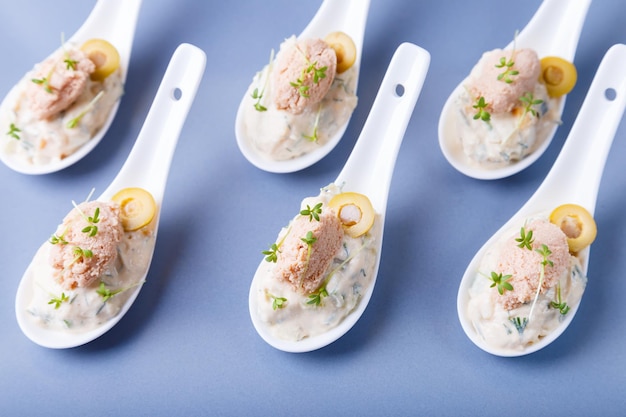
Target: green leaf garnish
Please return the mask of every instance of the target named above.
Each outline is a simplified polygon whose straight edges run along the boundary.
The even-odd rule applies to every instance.
[[[99,216],[100,211],[99,207],[96,207],[95,211],[93,216],[87,217],[87,220],[90,224],[82,229],[81,232],[86,233],[91,237],[94,237],[97,233],[99,228],[95,225],[100,221]]]
[[[124,291],[125,290],[124,288],[111,291],[110,289],[106,288],[106,286],[104,282],[100,282],[100,286],[96,292],[103,298],[103,302],[107,301],[114,296]]]
[[[322,105],[320,101],[313,128],[313,131],[311,135],[302,134],[304,135],[301,135],[306,139],[311,142],[317,142],[319,139],[318,135],[319,121],[321,113]]]
[[[533,235],[533,231],[531,230],[530,229],[527,233],[524,227],[522,227],[520,231],[520,237],[515,239],[516,242],[519,242],[518,247],[523,248],[527,248],[528,250],[532,250],[532,243],[534,242]]]
[[[73,249],[73,253],[75,256],[74,263],[82,258],[89,258],[93,257],[93,253],[91,250],[87,249],[80,248],[79,246],[75,246]]]
[[[524,104],[524,112],[521,117],[524,117],[528,113],[535,117],[539,117],[539,113],[532,107],[542,104],[544,100],[538,99],[534,99],[532,92],[528,92],[518,99]]]
[[[275,243],[273,243],[270,247],[270,249],[262,252],[263,255],[266,255],[265,260],[265,261],[270,262],[276,263],[277,261],[277,255],[280,250],[279,251],[279,246]]]
[[[543,259],[541,263],[544,268],[546,265],[553,266],[553,262],[552,261],[548,259],[548,256],[552,254],[547,245],[543,244],[542,243],[541,248],[535,249],[535,251],[542,255]]]
[[[19,132],[20,134],[21,130],[13,123],[11,123],[9,127],[9,131],[6,134],[11,137],[17,140],[20,140]]]
[[[512,277],[512,275],[504,275],[501,273],[497,273],[492,270],[490,277],[488,277],[492,282],[490,288],[496,287],[500,295],[503,295],[506,290],[512,291],[514,286],[508,282]]]
[[[474,121],[479,119],[483,121],[488,123],[490,120],[490,113],[486,110],[487,104],[483,96],[480,96],[472,107],[477,110],[477,112],[473,117]]]
[[[64,234],[58,236],[55,234],[54,234],[50,236],[49,242],[54,245],[57,244],[68,244],[68,243],[64,238]]]
[[[561,315],[566,315],[570,309],[566,302],[563,302],[561,296],[561,289],[560,284],[557,284],[556,289],[556,300],[550,302],[550,306],[553,308],[558,309]]]
[[[306,209],[300,210],[300,214],[304,216],[308,216],[310,221],[314,219],[318,221],[321,220],[319,216],[322,212],[322,203],[321,202],[317,204],[312,208],[308,205],[307,204]]]
[[[272,306],[273,310],[281,309],[285,307],[287,302],[287,299],[283,297],[274,296],[274,295],[268,293],[269,296],[272,300]]]
[[[60,297],[53,297],[48,303],[49,305],[54,304],[54,308],[56,309],[60,308],[61,304],[64,302],[70,301],[69,300],[69,296],[65,295],[64,292],[63,292]]]
[[[308,74],[313,73],[313,80],[314,84],[318,84],[320,80],[326,77],[327,66],[321,67],[317,67],[317,61],[311,62],[304,52],[296,46],[297,50],[301,53],[305,60],[307,65],[302,71],[299,78],[294,82],[290,82],[290,85],[298,90],[298,92],[302,97],[307,98],[309,97],[308,92],[309,86],[305,85],[304,81],[307,75]]]
[[[66,65],[66,69],[76,70],[76,68],[78,61],[70,59],[68,55],[64,61]]]
[[[317,241],[317,239],[310,230],[309,232],[307,232],[306,236],[300,239],[304,242],[310,247]]]
[[[505,57],[501,57],[499,63],[494,66],[497,68],[505,68],[504,72],[503,72],[497,76],[498,81],[503,81],[509,84],[513,82],[513,79],[511,79],[511,76],[519,75],[519,71],[512,69],[514,62],[511,57],[508,61]]]
[[[251,94],[252,98],[257,100],[255,104],[254,103],[254,108],[258,111],[266,111],[267,109],[266,107],[260,104],[260,101],[263,96],[263,92],[259,92],[258,88],[254,88],[252,95]]]
[[[76,127],[85,115],[91,111],[103,95],[104,91],[102,90],[92,99],[78,115],[67,122],[66,127],[71,129]]]
[[[535,295],[529,314],[528,320],[532,319],[531,318],[541,290],[545,276],[545,270],[546,266],[553,266],[553,262],[547,258],[552,253],[546,244],[542,244],[540,248],[534,250],[541,255],[543,259],[540,263],[540,274],[539,281]]]
[[[269,76],[274,58],[274,51],[272,48],[269,61],[267,68],[265,81],[261,90],[259,91],[258,87],[254,89],[252,94],[252,98],[256,100],[254,107],[259,112],[267,111],[267,108],[261,104],[261,99],[263,98],[265,90],[268,84]]]
[[[309,305],[313,305],[320,306],[324,298],[328,296],[328,293],[325,286],[322,286],[317,292],[313,293],[308,296],[309,298],[307,302],[305,302]]]

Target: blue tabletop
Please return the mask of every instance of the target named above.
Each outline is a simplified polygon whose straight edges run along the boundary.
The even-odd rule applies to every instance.
[[[626,1],[595,0],[590,7],[575,60],[580,79],[567,99],[563,122],[547,152],[529,169],[503,180],[481,181],[461,175],[447,163],[438,146],[437,125],[443,102],[484,51],[509,44],[516,30],[523,28],[541,2],[372,0],[365,34],[358,106],[342,141],[326,158],[308,169],[292,174],[271,174],[253,167],[240,153],[234,137],[235,114],[241,98],[253,76],[285,37],[301,32],[322,1],[252,0],[221,1],[145,0],[140,11],[126,86],[118,115],[105,138],[88,157],[61,172],[31,177],[0,166],[1,226],[0,323],[0,414],[7,416],[116,415],[359,415],[526,416],[532,413],[557,416],[622,415],[626,410],[626,307],[626,246],[619,236],[626,233],[626,178],[622,156],[626,155],[626,125],[621,123],[606,164],[595,213],[599,233],[591,251],[588,285],[575,320],[560,338],[543,350],[518,358],[501,358],[485,353],[470,342],[457,320],[456,299],[461,276],[476,251],[536,190],[560,151],[604,53],[615,43],[626,43]],[[381,264],[372,301],[356,326],[335,343],[311,353],[287,354],[268,345],[256,334],[248,313],[248,290],[262,252],[299,207],[299,202],[334,180],[348,157],[364,123],[393,52],[405,40],[421,46],[432,54],[430,69],[401,146],[390,191]],[[81,199],[93,188],[102,193],[123,164],[138,134],[173,51],[185,41],[207,52],[207,68],[174,156],[164,200],[156,252],[145,286],[128,314],[110,332],[84,346],[61,351],[35,345],[21,333],[15,318],[14,303],[18,282],[36,250],[68,211],[68,202]],[[92,9],[95,1],[61,0],[49,2],[21,0],[2,5],[0,91],[2,97],[27,70],[59,46],[60,33],[73,34]]]

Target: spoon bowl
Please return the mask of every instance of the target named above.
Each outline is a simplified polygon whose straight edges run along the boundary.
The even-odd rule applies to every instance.
[[[555,340],[570,324],[580,304],[573,305],[558,327],[538,342],[521,350],[513,350],[491,347],[481,336],[468,316],[469,290],[478,275],[479,264],[488,250],[507,232],[520,226],[528,216],[551,211],[559,205],[568,203],[577,204],[585,208],[593,215],[602,174],[609,151],[626,105],[626,75],[623,71],[626,65],[626,45],[618,44],[610,48],[603,59],[592,82],[588,93],[566,141],[552,168],[538,189],[513,217],[492,236],[476,254],[470,263],[461,281],[457,301],[458,315],[463,329],[472,342],[487,352],[499,356],[519,356],[531,353],[543,348]],[[582,261],[583,274],[587,274],[589,259],[589,246],[578,255]]]
[[[165,188],[170,165],[180,133],[204,72],[206,57],[203,51],[196,47],[188,44],[182,44],[175,50],[143,126],[127,159],[117,176],[97,200],[102,201],[110,201],[114,194],[126,187],[139,187],[151,192],[158,207],[154,221],[154,236],[156,237]],[[15,308],[18,324],[25,335],[34,342],[44,347],[53,348],[68,348],[78,346],[89,342],[105,333],[121,319],[131,306],[143,285],[135,286],[131,295],[118,314],[97,328],[84,332],[66,332],[48,329],[38,326],[30,317],[27,308],[32,297],[34,284],[33,263],[31,263],[22,278],[17,291]],[[148,272],[146,268],[144,279]]]
[[[91,38],[99,38],[107,40],[116,47],[120,57],[121,81],[123,85],[127,77],[128,70],[137,20],[142,0],[98,0],[87,19],[71,38],[67,39],[67,44],[80,45]],[[0,151],[0,160],[11,169],[24,174],[38,175],[55,172],[74,164],[93,150],[105,135],[114,119],[120,104],[119,98],[112,108],[103,126],[96,132],[94,136],[69,156],[60,160],[43,165],[27,164],[20,160],[13,158],[4,152]],[[14,103],[19,92],[19,86],[15,85],[9,92],[0,105],[0,113],[4,113],[4,109]]]
[[[366,22],[370,4],[370,0],[324,0],[316,14],[297,39],[323,38],[328,34],[335,31],[342,31],[350,36],[356,45],[356,60],[353,65],[356,71],[356,82],[357,86],[363,47],[363,41]],[[261,154],[254,146],[251,139],[246,136],[244,127],[244,107],[246,103],[245,96],[238,108],[235,124],[235,131],[238,147],[246,159],[260,169],[275,173],[287,173],[299,171],[312,165],[327,155],[338,143],[346,130],[349,120],[338,130],[336,134],[323,145],[311,152],[292,159],[279,161],[271,160]]]
[[[388,194],[397,154],[428,70],[430,59],[429,53],[418,46],[408,43],[402,43],[397,49],[386,72],[368,118],[349,158],[335,181],[335,185],[343,185],[343,189],[367,195],[380,219],[380,235],[377,241],[377,257],[375,269],[372,275],[373,280],[355,309],[350,313],[334,328],[325,333],[298,341],[290,341],[279,339],[273,335],[267,324],[258,318],[257,285],[266,262],[262,261],[256,272],[251,285],[249,297],[249,308],[252,321],[257,332],[267,343],[276,348],[288,352],[305,352],[315,350],[330,344],[348,331],[357,321],[365,310],[373,292],[379,265]]]
[[[547,56],[558,56],[570,62],[574,61],[575,53],[582,28],[591,0],[583,0],[572,2],[563,2],[559,0],[544,0],[533,17],[527,25],[505,49],[510,51],[514,48],[529,48],[535,50],[540,58]],[[463,91],[465,81],[462,81],[454,90],[445,103],[440,117],[438,129],[440,148],[445,157],[452,166],[460,172],[470,177],[486,180],[501,179],[515,174],[531,165],[543,154],[550,144],[557,130],[557,124],[552,128],[534,151],[520,160],[508,165],[497,168],[485,168],[470,160],[464,153],[462,145],[456,131],[455,119],[456,101]],[[561,96],[558,105],[558,116],[562,114],[565,104],[565,96]]]

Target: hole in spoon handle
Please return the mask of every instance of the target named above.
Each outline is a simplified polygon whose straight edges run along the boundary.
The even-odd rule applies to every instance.
[[[376,208],[380,209],[385,204],[396,158],[410,118],[421,90],[430,62],[430,55],[426,50],[409,43],[403,43],[398,48],[392,58],[359,138],[344,168],[337,178],[336,184],[345,183],[348,190],[367,194]]]
[[[181,44],[174,53],[167,68],[142,128],[127,160],[120,172],[108,189],[113,190],[131,181],[133,186],[145,188],[152,193],[156,201],[161,201],[171,161],[180,133],[204,72],[206,61],[206,55],[201,49],[189,44]]]

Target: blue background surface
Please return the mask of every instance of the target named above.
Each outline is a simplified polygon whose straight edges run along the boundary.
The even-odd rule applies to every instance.
[[[255,168],[243,158],[235,142],[234,123],[237,106],[254,73],[266,63],[270,49],[278,47],[283,38],[301,32],[322,1],[252,0],[223,1],[145,0],[140,13],[126,87],[119,114],[105,138],[89,156],[66,170],[45,176],[23,176],[0,165],[1,216],[0,271],[0,414],[7,416],[34,415],[327,415],[495,415],[614,416],[626,413],[626,244],[626,192],[626,126],[622,121],[607,162],[595,212],[599,233],[591,251],[588,286],[573,324],[554,344],[532,355],[516,358],[493,357],[472,345],[457,320],[456,299],[459,280],[475,252],[536,190],[551,166],[565,140],[604,53],[615,43],[626,43],[626,1],[595,0],[590,7],[575,60],[579,75],[578,84],[568,98],[562,125],[548,151],[534,165],[518,175],[499,181],[479,181],[461,175],[446,162],[437,143],[437,121],[446,97],[486,50],[507,45],[533,14],[541,2],[372,0],[364,42],[358,106],[343,140],[331,154],[311,168],[292,174],[271,174]],[[341,339],[320,351],[290,355],[270,347],[256,334],[248,314],[248,288],[263,251],[298,208],[301,199],[334,180],[356,141],[395,48],[406,40],[431,52],[431,66],[400,151],[390,193],[381,265],[373,299],[358,324]],[[67,212],[71,199],[80,200],[93,188],[102,193],[122,165],[140,129],[173,51],[182,42],[194,43],[208,54],[207,69],[177,146],[167,186],[155,256],[148,279],[134,306],[118,325],[96,341],[75,349],[51,350],[34,345],[21,332],[15,319],[14,300],[19,279],[35,252]],[[47,2],[21,0],[4,3],[0,28],[0,95],[4,95],[27,70],[59,46],[59,33],[72,34],[93,8],[94,1],[58,0]]]

